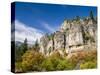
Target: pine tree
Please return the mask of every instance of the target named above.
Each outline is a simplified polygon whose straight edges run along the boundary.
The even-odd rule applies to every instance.
[[[35,51],[39,51],[39,45],[38,40],[36,40],[34,46]]]
[[[28,50],[27,38],[25,38],[23,45],[24,49],[23,47],[23,50],[25,54],[26,50]]]
[[[36,40],[35,45],[35,47],[38,47],[38,40]]]
[[[90,17],[93,21],[94,20],[94,16],[92,11],[90,11]]]
[[[51,35],[51,38],[53,42],[52,45],[53,43],[53,51],[55,49],[54,42],[54,37],[55,33]]]
[[[76,16],[76,21],[79,21],[80,19],[80,17],[78,16]]]

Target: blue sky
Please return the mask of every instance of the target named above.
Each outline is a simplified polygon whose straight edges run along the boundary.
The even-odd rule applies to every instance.
[[[28,28],[33,28],[33,31],[35,28],[37,32],[35,33],[38,33],[42,35],[42,34],[47,33],[52,33],[57,30],[58,30],[65,18],[68,19],[72,19],[76,17],[74,16],[80,16],[81,18],[89,16],[89,12],[92,10],[94,14],[94,16],[97,16],[97,8],[95,7],[83,6],[79,6],[65,5],[61,5],[47,4],[31,3],[16,2],[15,5],[15,25],[19,25],[20,24],[21,26],[21,24],[25,26],[26,28],[30,27]],[[17,21],[17,24],[16,23]]]

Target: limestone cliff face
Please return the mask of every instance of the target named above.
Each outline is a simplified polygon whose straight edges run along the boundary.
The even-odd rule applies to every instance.
[[[74,19],[76,20],[67,21],[69,20],[64,20],[64,21],[61,26],[60,30],[55,32],[55,34],[54,32],[52,37],[50,34],[48,38],[46,35],[41,38],[40,43],[40,52],[44,53],[49,54],[53,51],[58,50],[58,51],[60,50],[64,50],[68,53],[74,51],[74,50],[78,51],[76,50],[81,50],[85,48],[85,46],[92,46],[92,43],[95,47],[96,46],[97,40],[97,24],[96,20],[93,20],[89,18],[84,19],[86,20],[79,19],[79,20]]]
[[[44,36],[40,39],[40,52],[44,54],[48,53],[47,52],[47,47],[49,40],[48,36],[46,35]]]
[[[54,43],[55,47],[54,45],[55,49],[56,50],[63,49],[65,45],[64,44],[65,40],[64,37],[64,33],[63,33],[59,31],[57,31],[54,36]]]

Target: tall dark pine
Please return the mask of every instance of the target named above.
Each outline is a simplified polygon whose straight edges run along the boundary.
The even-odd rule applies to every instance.
[[[52,34],[52,38],[53,44],[53,51],[55,49],[54,40],[54,34],[56,33]]]
[[[38,40],[36,40],[35,44],[35,48],[37,52],[39,48]]]
[[[76,16],[76,20],[79,21],[80,19],[80,17],[78,16]]]
[[[25,54],[26,50],[28,50],[27,38],[25,38],[23,46],[24,46],[24,49],[23,50]]]
[[[66,43],[66,32],[64,32],[64,49],[65,51]]]
[[[93,21],[94,20],[94,16],[92,11],[90,11],[90,17]]]

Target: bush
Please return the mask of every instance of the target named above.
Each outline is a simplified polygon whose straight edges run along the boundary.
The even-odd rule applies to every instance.
[[[97,67],[97,63],[95,62],[87,61],[89,62],[86,62],[80,65],[80,68],[83,69],[92,69]]]
[[[40,53],[33,51],[29,50],[31,51],[28,51],[23,55],[22,60],[23,58],[22,63],[22,67],[24,72],[29,71],[40,71],[41,69],[41,67],[40,66],[44,59],[44,56]]]
[[[22,67],[22,66],[21,62],[16,62],[15,65],[15,72],[19,72],[17,73],[23,72]]]
[[[97,53],[94,49],[94,51],[91,51],[87,52],[87,56],[83,59],[86,61],[97,61]]]
[[[29,50],[27,51],[26,51],[22,57],[22,61],[20,62],[16,62],[15,66],[16,70],[16,72],[21,72],[36,71],[49,71],[64,70],[71,70],[75,69],[76,65],[80,62],[78,61],[82,61],[79,66],[81,70],[82,69],[87,69],[96,68],[97,66],[97,52],[95,51],[86,51],[75,53],[69,58],[71,59],[68,59],[65,57],[61,55],[60,54],[60,53],[56,51],[51,54],[50,56],[45,56],[44,58],[44,55],[34,50]]]
[[[80,65],[80,69],[90,69],[98,67],[97,66],[97,51],[95,50],[91,51],[93,50],[85,52],[85,57],[83,58],[84,62],[81,64]]]
[[[42,65],[41,66],[43,71],[53,71],[54,69],[52,61],[49,59],[45,59],[42,63]]]
[[[52,55],[45,59],[45,61],[43,61],[42,65],[41,65],[43,69],[43,70],[47,71],[51,71],[62,70],[67,70],[74,69],[74,67],[75,67],[73,63],[72,63],[68,60],[63,57],[57,52],[53,53]]]
[[[44,70],[49,71],[55,71],[57,66],[59,63],[59,62],[62,58],[58,52],[54,52],[53,54],[48,57],[46,57],[46,58],[43,62],[41,66]]]
[[[58,66],[57,64],[57,68],[55,69],[60,70],[69,70],[74,69],[74,67],[72,63],[65,59],[64,60],[60,60]]]

